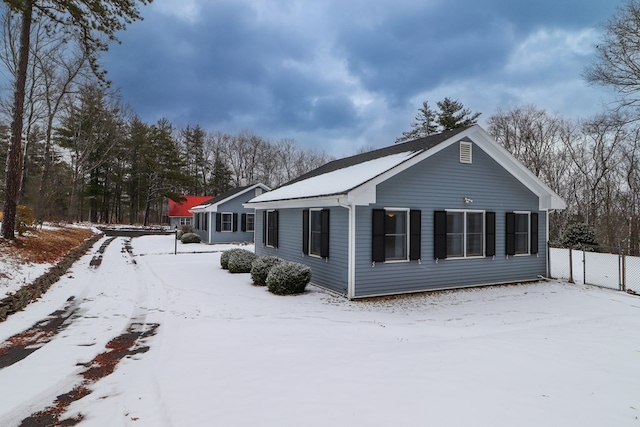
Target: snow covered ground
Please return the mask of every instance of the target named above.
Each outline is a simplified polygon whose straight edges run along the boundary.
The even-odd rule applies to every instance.
[[[81,366],[103,351],[107,342],[134,322],[159,324],[156,335],[145,340],[150,350],[122,360],[114,373],[96,382],[87,396],[71,404],[66,415],[84,414],[80,426],[363,426],[488,425],[496,427],[556,425],[577,426],[640,426],[640,298],[608,289],[554,282],[464,290],[367,301],[349,301],[310,286],[304,295],[284,297],[270,294],[265,288],[253,286],[248,274],[233,275],[219,268],[220,251],[230,246],[178,245],[179,255],[173,255],[173,236],[148,236],[130,239],[118,237],[107,246],[101,266],[89,267],[92,254],[85,255],[44,297],[0,325],[0,343],[58,309],[73,295],[79,309],[62,332],[24,359],[0,370],[0,426],[14,426],[34,411],[41,410],[80,381]]]

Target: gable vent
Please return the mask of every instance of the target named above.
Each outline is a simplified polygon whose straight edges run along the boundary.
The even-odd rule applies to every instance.
[[[468,142],[461,141],[460,144],[460,163],[472,164],[472,143]]]

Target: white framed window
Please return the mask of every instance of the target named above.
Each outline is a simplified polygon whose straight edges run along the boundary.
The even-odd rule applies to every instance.
[[[255,228],[255,215],[252,213],[247,213],[245,217],[245,230],[243,231],[249,232],[253,232]]]
[[[321,244],[322,222],[322,209],[309,209],[309,255],[320,257],[321,255]]]
[[[408,242],[409,224],[408,217],[409,209],[397,208],[385,208],[384,231],[385,246],[384,250],[385,256],[385,261],[407,261],[409,252]]]
[[[180,220],[180,225],[191,225],[192,223],[192,217],[181,217]]]
[[[224,212],[226,213],[221,213],[221,231],[224,232],[232,232],[233,230],[233,213],[228,213]]]
[[[277,238],[278,226],[277,222],[278,214],[276,210],[270,210],[266,211],[265,244],[269,247],[277,247]]]
[[[446,258],[453,258],[483,257],[485,245],[485,211],[458,210],[446,210]]]
[[[531,222],[530,217],[530,212],[514,212],[515,216],[515,255],[528,255],[530,246],[530,226]]]

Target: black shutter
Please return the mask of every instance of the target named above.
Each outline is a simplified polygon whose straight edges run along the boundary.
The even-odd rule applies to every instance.
[[[531,213],[531,231],[530,254],[538,254],[538,213]]]
[[[303,254],[308,255],[309,251],[309,211],[310,210],[306,209],[302,211],[302,234],[303,232],[302,239],[302,248]]]
[[[330,222],[329,224],[330,210],[328,209],[323,209],[321,212],[321,247],[320,256],[324,258],[329,258],[329,230]]]
[[[262,244],[265,245],[266,245],[267,228],[267,210],[263,211],[262,220]]]
[[[495,235],[495,212],[486,212],[485,215],[485,256],[493,256],[496,254]]]
[[[232,216],[232,230],[233,232],[237,232],[238,230],[238,215],[237,213],[233,213]]]
[[[216,230],[217,232],[221,232],[221,213],[216,213]]]
[[[246,221],[247,215],[246,213],[242,213],[241,216],[241,230],[242,232],[246,232]]]
[[[410,210],[410,247],[409,260],[417,260],[421,259],[421,210]]]
[[[516,217],[515,213],[511,212],[506,212],[506,228],[505,232],[506,236],[506,246],[505,250],[507,255],[515,255],[515,221]]]
[[[447,215],[446,211],[434,211],[434,259],[446,259],[447,255],[447,234],[446,236],[447,228]]]
[[[273,228],[274,236],[273,247],[276,248],[278,247],[278,225],[279,219],[277,210],[273,211],[273,218],[274,224]]]
[[[372,209],[372,262],[385,262],[385,211],[382,209]]]

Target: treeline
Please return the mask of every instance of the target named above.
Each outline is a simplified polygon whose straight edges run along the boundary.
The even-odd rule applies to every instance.
[[[568,120],[556,114],[550,114],[532,105],[496,113],[487,120],[489,133],[566,201],[567,209],[551,213],[550,230],[551,239],[558,239],[571,223],[585,223],[595,232],[598,243],[610,249],[621,248],[636,255],[640,253],[639,217],[638,206],[640,199],[640,125],[629,116],[619,112],[606,113],[587,120]]]
[[[25,139],[20,203],[32,208],[38,220],[89,221],[99,223],[161,223],[167,214],[167,197],[176,199],[181,195],[217,195],[233,187],[261,182],[274,187],[329,161],[331,157],[321,152],[302,148],[292,139],[270,141],[250,131],[244,131],[234,134],[207,131],[197,125],[178,129],[165,119],[152,124],[145,123],[123,104],[117,95],[98,84],[76,85],[76,91],[67,94],[50,130],[41,120],[32,120]],[[9,135],[7,125],[1,127],[0,156],[6,156]]]

